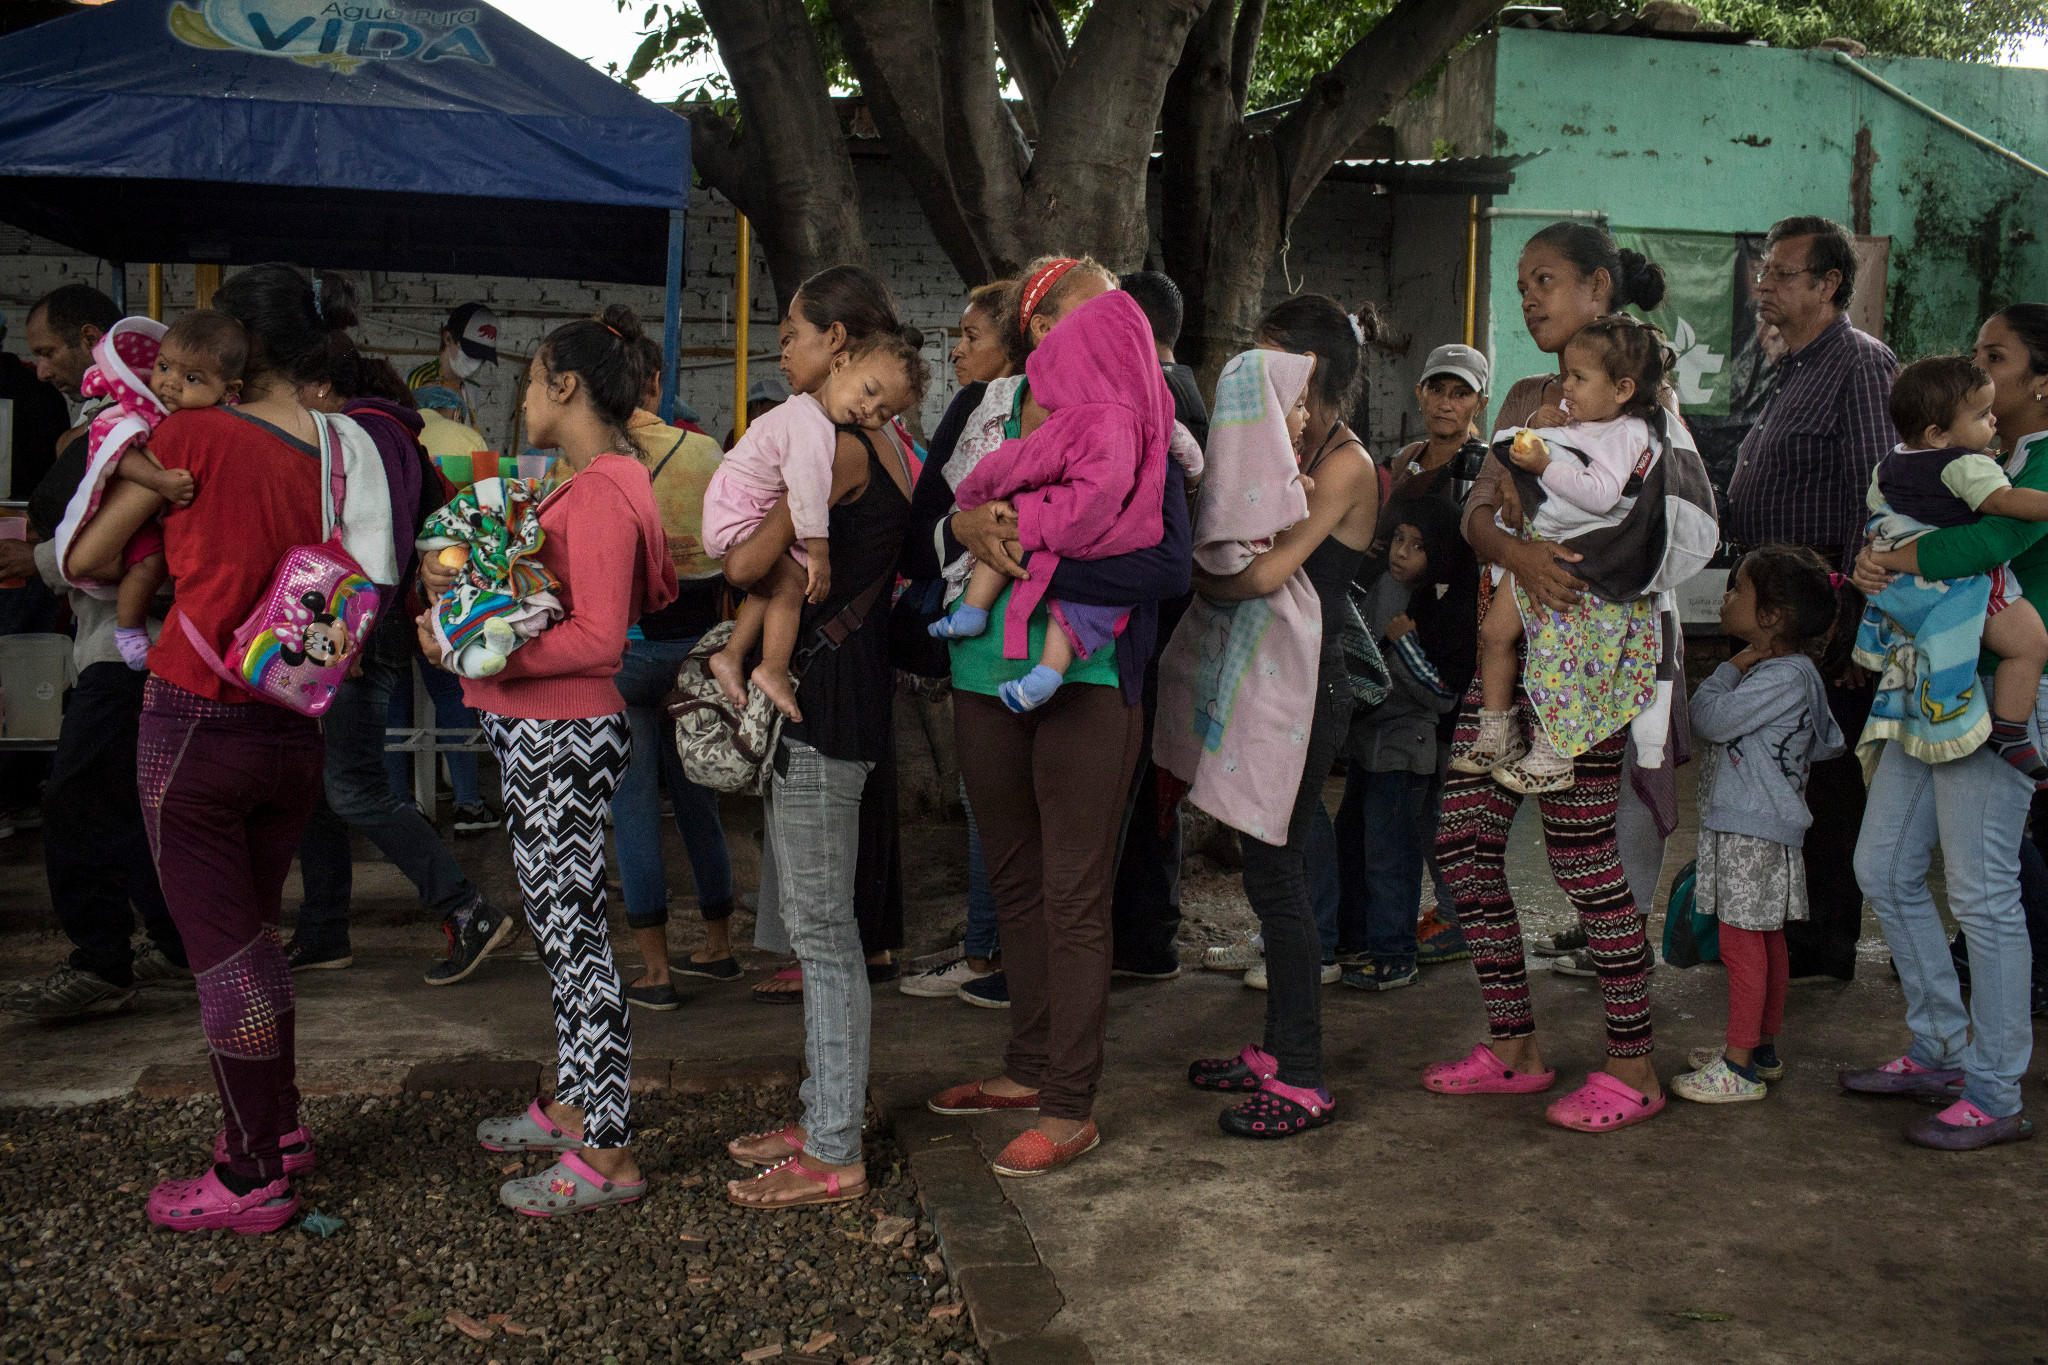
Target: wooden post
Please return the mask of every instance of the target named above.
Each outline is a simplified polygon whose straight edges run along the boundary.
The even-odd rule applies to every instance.
[[[202,309],[211,307],[214,294],[221,282],[221,267],[217,264],[197,264],[194,268],[195,306]]]
[[[736,213],[737,227],[735,293],[735,352],[734,399],[735,405],[733,429],[735,437],[744,434],[747,425],[748,355],[748,325],[750,309],[750,271],[751,257],[750,224],[745,215]]]
[[[147,313],[150,318],[157,321],[163,321],[164,272],[161,263],[153,263],[148,266],[147,301]]]
[[[1473,195],[1470,199],[1468,215],[1466,254],[1465,303],[1463,342],[1467,347],[1475,346],[1478,233],[1480,213],[1479,196]]]

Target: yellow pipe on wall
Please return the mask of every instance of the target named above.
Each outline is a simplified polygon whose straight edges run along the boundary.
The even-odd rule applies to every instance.
[[[737,234],[736,249],[737,257],[735,283],[734,416],[733,429],[736,437],[745,433],[747,423],[748,357],[748,325],[750,309],[750,272],[751,256],[750,223],[744,214],[736,214]]]
[[[1480,213],[1479,196],[1473,195],[1469,203],[1465,269],[1465,306],[1463,342],[1468,347],[1475,346],[1476,324],[1476,299],[1478,236]]]

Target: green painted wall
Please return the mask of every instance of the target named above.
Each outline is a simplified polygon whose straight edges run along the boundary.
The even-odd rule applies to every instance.
[[[1498,34],[1493,147],[1460,152],[1547,153],[1519,168],[1513,192],[1492,200],[1496,208],[1605,209],[1614,226],[1760,232],[1782,217],[1817,212],[1850,224],[1852,160],[1858,128],[1869,127],[1878,160],[1872,172],[1871,233],[1892,237],[1885,337],[1904,358],[1967,346],[1983,316],[2008,302],[2048,299],[2048,258],[2035,234],[2048,235],[2048,183],[1932,121],[1833,61],[1834,54],[1510,29]],[[2048,165],[2048,71],[1915,59],[1868,59],[1862,63],[1893,84],[2035,163]],[[1503,218],[1492,223],[1487,295],[1499,393],[1515,378],[1555,367],[1532,346],[1521,325],[1514,273],[1520,247],[1543,222]]]

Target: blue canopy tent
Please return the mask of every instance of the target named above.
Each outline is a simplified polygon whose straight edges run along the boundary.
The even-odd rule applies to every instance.
[[[491,7],[475,0],[418,0],[392,5],[295,0],[116,0],[0,38],[0,219],[107,260],[239,264],[284,259],[343,269],[397,269],[666,284],[665,351],[675,355],[691,163],[688,121],[636,95]],[[675,371],[665,374],[662,413],[672,411]]]

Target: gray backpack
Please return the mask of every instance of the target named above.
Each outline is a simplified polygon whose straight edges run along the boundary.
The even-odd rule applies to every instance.
[[[665,704],[676,725],[675,743],[689,781],[718,792],[762,794],[767,791],[783,719],[766,695],[750,683],[744,705],[736,707],[725,696],[709,669],[709,659],[727,644],[735,624],[726,621],[708,630],[686,658]],[[868,587],[855,600],[817,628],[792,661],[792,676],[799,681],[810,660],[822,649],[837,649],[859,626],[894,578],[893,568]]]

